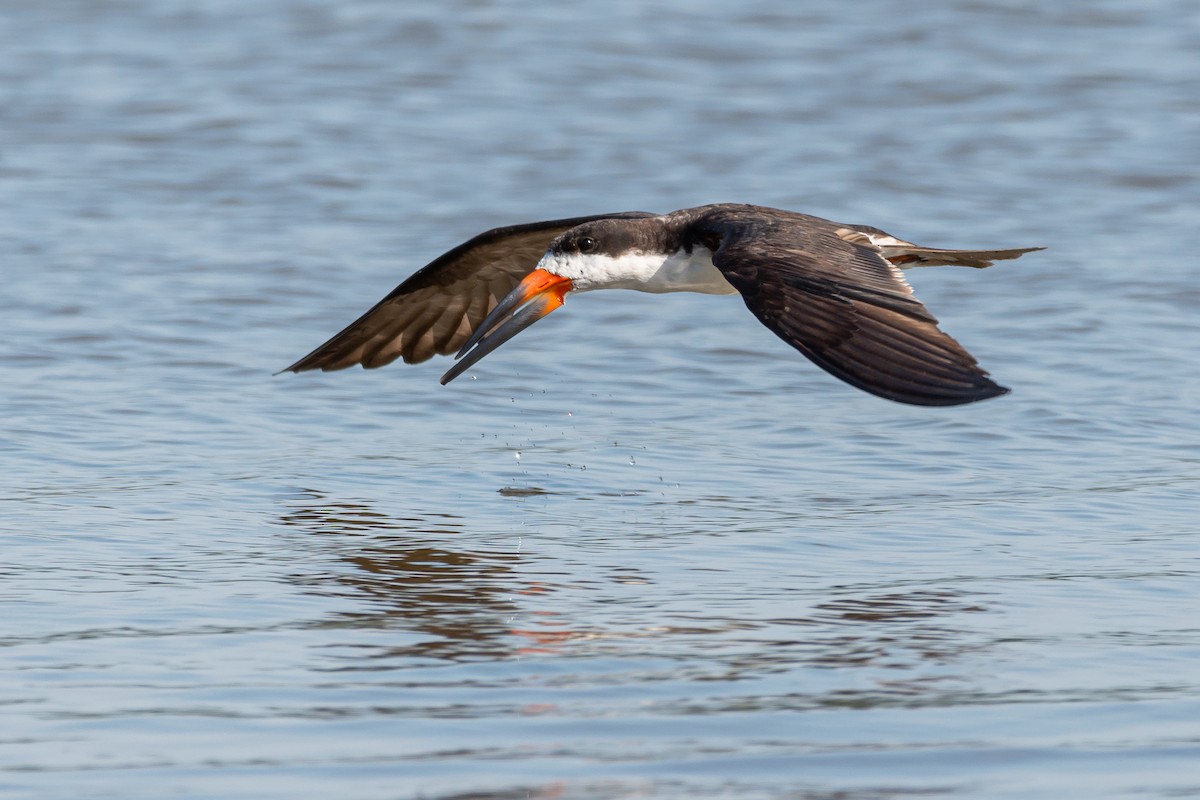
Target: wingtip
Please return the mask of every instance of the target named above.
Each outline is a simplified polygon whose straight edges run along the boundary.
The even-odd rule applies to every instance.
[[[1002,396],[1010,393],[1011,389],[996,383],[989,378],[984,376],[973,392],[954,395],[945,399],[944,405],[966,405]]]
[[[989,380],[988,385],[983,388],[976,399],[968,402],[991,399],[1009,394],[1012,390],[1008,387],[1000,385]]]
[[[994,382],[985,374],[977,374],[969,380],[937,381],[915,386],[908,382],[898,383],[863,382],[838,375],[853,385],[879,397],[908,405],[932,407],[947,407],[967,405],[1010,394],[1010,389]]]

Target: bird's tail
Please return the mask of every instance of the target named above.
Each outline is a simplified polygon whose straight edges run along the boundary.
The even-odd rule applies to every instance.
[[[994,261],[1015,259],[1026,253],[1046,249],[1042,247],[990,250],[966,250],[927,248],[905,243],[899,246],[880,245],[883,255],[894,264],[903,268],[946,265],[985,268],[993,265]]]
[[[878,229],[865,226],[842,227],[835,233],[844,240],[876,248],[890,262],[903,268],[948,265],[981,268],[991,267],[994,261],[1014,259],[1026,253],[1046,249],[1041,247],[1006,249],[974,250],[929,248],[899,239]]]

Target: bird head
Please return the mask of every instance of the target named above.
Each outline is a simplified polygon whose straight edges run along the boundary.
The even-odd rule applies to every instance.
[[[606,288],[637,288],[662,262],[662,257],[648,260],[638,247],[636,220],[603,219],[581,224],[561,234],[553,240],[533,271],[500,301],[477,327],[456,355],[458,362],[440,379],[443,385],[454,379],[495,349],[562,305],[567,292]]]

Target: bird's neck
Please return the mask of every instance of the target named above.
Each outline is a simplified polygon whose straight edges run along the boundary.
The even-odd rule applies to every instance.
[[[682,248],[670,254],[632,251],[616,255],[600,254],[572,254],[568,257],[547,255],[539,265],[543,269],[571,280],[575,291],[587,291],[599,289],[628,289],[652,293],[691,292],[710,294],[730,294],[736,291],[713,264],[711,251],[697,244],[690,253]]]

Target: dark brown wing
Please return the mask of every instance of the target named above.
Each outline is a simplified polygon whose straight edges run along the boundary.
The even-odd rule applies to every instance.
[[[318,348],[283,371],[336,370],[359,364],[366,368],[378,368],[400,358],[409,363],[423,362],[435,354],[447,355],[456,352],[495,305],[531,271],[556,236],[584,222],[606,218],[636,218],[654,216],[646,212],[622,212],[539,222],[491,229],[450,250],[408,278],[360,318]]]
[[[763,324],[828,372],[872,394],[910,404],[936,406],[969,403],[1003,394],[1009,391],[993,382],[964,348],[937,328],[937,321],[916,298],[898,269],[883,258],[877,249],[840,238],[836,224],[807,215],[789,215],[758,222],[734,210],[710,214],[696,226],[721,240],[712,260]]]

